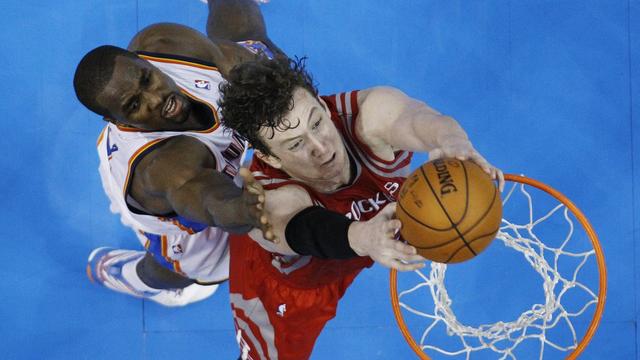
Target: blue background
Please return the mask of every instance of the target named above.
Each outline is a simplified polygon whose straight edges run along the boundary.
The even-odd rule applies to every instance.
[[[288,55],[304,55],[323,93],[390,84],[456,118],[464,126],[478,150],[506,172],[523,173],[559,188],[583,209],[600,235],[607,259],[610,286],[607,306],[599,332],[583,356],[588,359],[637,359],[638,285],[638,210],[640,178],[633,170],[639,166],[640,12],[640,0],[492,0],[473,1],[451,0],[273,0],[262,8],[271,37]],[[103,121],[80,105],[73,94],[72,77],[76,64],[87,51],[103,43],[125,47],[133,35],[145,25],[165,21],[182,23],[204,31],[207,6],[196,0],[154,1],[150,0],[64,1],[4,0],[0,16],[1,119],[0,163],[2,167],[0,234],[4,255],[0,265],[0,334],[3,359],[166,359],[178,357],[190,359],[236,359],[237,353],[225,285],[215,297],[183,309],[169,309],[101,289],[85,279],[85,259],[93,248],[104,245],[138,249],[137,239],[110,212],[97,173],[98,161],[94,148]],[[386,269],[376,267],[360,275],[342,303],[339,312],[318,341],[313,359],[414,359],[398,330],[390,309]],[[501,278],[486,278],[485,287],[489,289]],[[414,165],[426,159],[418,155]]]

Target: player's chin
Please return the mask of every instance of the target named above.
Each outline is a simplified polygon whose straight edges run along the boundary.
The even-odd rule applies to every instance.
[[[188,118],[188,112],[187,114],[180,112],[182,113],[177,114],[174,116],[163,116],[163,120],[164,118],[166,122],[169,122],[175,124],[181,124],[185,122]]]

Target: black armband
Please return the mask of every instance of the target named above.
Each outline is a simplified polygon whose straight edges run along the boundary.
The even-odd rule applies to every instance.
[[[358,256],[349,245],[348,236],[348,230],[352,220],[342,215],[319,206],[313,206],[304,209],[296,214],[288,223],[285,229],[285,237],[288,244],[292,250],[301,255],[309,255],[320,258],[339,259],[344,259],[353,258]]]

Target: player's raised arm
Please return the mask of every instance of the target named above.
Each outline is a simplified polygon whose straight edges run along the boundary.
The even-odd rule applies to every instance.
[[[358,132],[372,148],[378,154],[392,153],[396,149],[428,152],[431,160],[442,157],[454,157],[462,160],[471,159],[483,168],[483,170],[499,181],[501,190],[504,182],[502,172],[497,168],[491,165],[473,146],[466,133],[454,118],[441,114],[423,102],[412,98],[397,89],[390,87],[376,87],[360,92],[358,98],[360,109],[359,118],[364,120],[358,122]]]
[[[158,23],[149,26],[138,33],[132,40],[128,46],[129,51],[143,51],[157,53],[179,55],[208,62],[216,65],[221,74],[226,77],[233,66],[248,61],[255,60],[258,56],[233,41],[224,38],[210,39],[194,29],[179,24],[167,23]]]
[[[142,51],[183,56],[214,63],[224,56],[219,47],[200,32],[187,26],[173,23],[157,23],[148,26],[137,33],[130,42],[126,49],[130,51]]]
[[[217,170],[216,160],[206,146],[198,140],[187,136],[176,136],[164,141],[161,147],[145,156],[136,167],[132,182],[131,195],[147,211],[154,214],[168,214],[175,213],[189,220],[235,232],[246,232],[260,224],[259,196],[246,192],[236,186],[229,176]]]
[[[275,45],[268,36],[266,26],[258,5],[255,0],[213,0],[208,2],[209,10],[206,29],[208,38],[217,43],[222,39],[234,42],[239,42],[249,40],[262,42],[273,54],[278,55],[285,56],[284,52]]]

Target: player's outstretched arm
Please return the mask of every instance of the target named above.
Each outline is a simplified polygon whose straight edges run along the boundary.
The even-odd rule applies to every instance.
[[[135,170],[132,181],[131,195],[147,211],[155,215],[162,215],[176,213],[189,220],[217,227],[233,232],[247,232],[252,228],[260,225],[260,221],[263,198],[244,191],[236,186],[230,177],[218,171],[216,167],[216,161],[208,148],[197,139],[186,136],[177,136],[164,141],[160,147],[143,157]]]
[[[257,56],[231,40],[220,39],[213,41],[194,29],[182,25],[170,23],[157,23],[143,29],[133,38],[128,46],[129,51],[143,51],[183,56],[215,64],[225,78],[233,66],[248,61],[255,60]]]
[[[248,40],[261,41],[273,52],[282,56],[286,55],[268,38],[266,26],[262,15],[260,9],[255,0],[208,0],[209,11],[206,30],[208,38],[217,43],[221,40],[236,42]]]
[[[493,178],[498,180],[500,189],[502,189],[504,181],[502,172],[487,161],[473,146],[466,133],[455,119],[449,116],[443,115],[433,109],[423,102],[411,98],[399,90],[391,87],[378,87],[359,92],[358,100],[360,109],[357,132],[371,145],[373,150],[379,153],[391,153],[396,149],[429,152],[430,160],[442,157],[453,157],[463,160],[469,159],[477,163]]]
[[[285,186],[274,190],[264,191],[248,171],[242,172],[246,187],[255,187],[254,194],[265,194],[265,215],[269,220],[268,231],[252,230],[251,237],[267,250],[286,255],[309,255],[322,258],[345,259],[361,256],[369,256],[375,261],[387,267],[405,271],[421,268],[424,258],[416,254],[416,248],[395,239],[395,235],[399,229],[400,223],[397,219],[393,219],[395,212],[395,203],[388,206],[370,220],[361,222],[348,220],[344,215],[314,205],[306,190],[298,186]],[[268,234],[272,235],[269,240],[265,240]]]
[[[184,56],[209,62],[215,63],[224,56],[219,46],[212,42],[199,31],[183,25],[172,23],[157,23],[148,26],[137,33],[130,42],[127,48],[130,51],[143,51]]]

